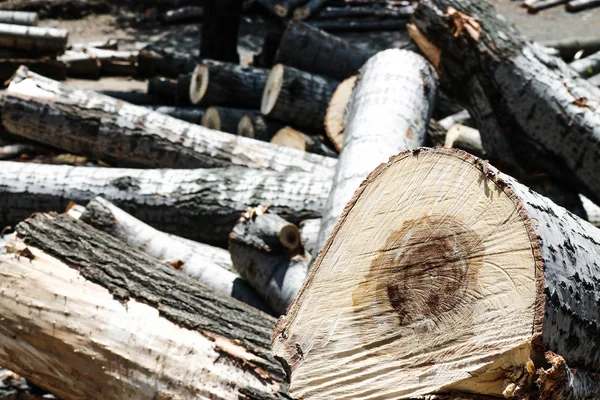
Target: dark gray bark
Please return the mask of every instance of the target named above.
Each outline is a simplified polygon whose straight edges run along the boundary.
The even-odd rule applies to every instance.
[[[252,114],[248,115],[244,115],[240,120],[238,126],[237,135],[247,137],[263,141],[270,141],[273,136],[281,129],[284,128],[285,125],[279,121],[268,119],[261,115],[255,115]]]
[[[404,30],[408,22],[408,18],[387,18],[383,19],[375,18],[345,18],[341,19],[316,20],[310,21],[310,24],[319,29],[329,32],[365,32],[397,30]]]
[[[194,124],[201,125],[202,123],[202,117],[204,116],[205,110],[200,108],[194,107],[183,107],[161,106],[150,106],[149,108],[160,113],[168,115],[174,118],[189,122]]]
[[[139,52],[138,59],[138,73],[141,77],[146,78],[157,76],[163,76],[173,78],[178,78],[180,74],[192,73],[198,62],[198,55],[193,55],[186,52],[176,51],[164,48],[154,45],[148,45]]]
[[[238,34],[242,10],[243,0],[210,0],[204,6],[201,30],[200,57],[222,61],[238,63],[240,59],[237,50]]]
[[[373,6],[366,5],[364,6],[340,7],[326,7],[314,15],[314,19],[334,19],[341,18],[364,17],[402,17],[409,18],[414,11],[415,7],[411,5],[397,8],[382,7],[378,5]]]
[[[293,20],[303,20],[309,18],[314,14],[320,11],[322,7],[324,7],[327,1],[328,0],[309,0],[307,3],[295,9],[293,15]]]
[[[566,8],[568,11],[575,12],[590,8],[596,7],[600,6],[600,0],[573,0],[568,3],[567,4]]]
[[[323,31],[304,23],[296,22],[290,22],[284,34],[274,62],[279,63],[317,74],[331,77],[338,80],[342,80],[356,74],[369,57],[376,53],[363,50],[340,38],[330,35]]]
[[[296,223],[304,219],[320,217],[330,189],[331,174],[312,174],[300,172],[288,172],[282,173],[255,170],[239,167],[190,170],[151,170],[58,166],[27,163],[1,162],[0,167],[0,226],[14,225],[35,212],[52,211],[64,211],[70,200],[83,205],[97,196],[101,196],[156,229],[211,244],[225,246],[229,233],[242,212],[251,207],[271,203],[271,210],[291,222]]]
[[[58,60],[66,64],[66,72],[69,77],[75,77],[89,79],[99,79],[101,75],[101,62],[95,57],[86,53],[77,51],[67,50]]]
[[[25,65],[32,71],[52,79],[59,80],[65,80],[67,76],[67,67],[65,63],[50,57],[42,57],[37,59],[25,58],[0,58],[0,81],[5,82],[10,79],[20,66]]]
[[[178,81],[174,79],[162,77],[153,77],[148,80],[147,91],[148,94],[159,96],[163,100],[163,104],[177,104],[177,85]]]
[[[96,92],[111,98],[119,100],[135,105],[142,106],[149,106],[161,104],[165,103],[165,97],[155,93],[151,93],[135,91],[104,90]]]
[[[222,107],[209,107],[206,111],[202,120],[202,125],[207,128],[233,134],[237,134],[238,129],[238,125],[242,117],[246,115],[257,115],[259,111]]]

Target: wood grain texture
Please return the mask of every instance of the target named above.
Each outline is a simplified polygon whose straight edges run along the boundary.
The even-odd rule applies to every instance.
[[[357,80],[359,76],[353,76],[346,79],[340,83],[332,95],[328,105],[324,123],[327,136],[338,151],[341,151],[343,143],[343,139],[345,130],[344,118],[346,108]]]

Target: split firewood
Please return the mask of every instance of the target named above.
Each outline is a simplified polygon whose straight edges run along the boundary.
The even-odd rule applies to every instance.
[[[310,24],[317,28],[327,32],[354,32],[400,30],[406,29],[406,25],[408,22],[408,18],[386,18],[382,19],[374,17],[376,18],[351,18],[324,20],[316,20],[310,21]]]
[[[461,124],[455,124],[447,131],[444,146],[448,148],[457,148],[468,152],[478,157],[486,157],[481,140],[481,136],[478,130]]]
[[[215,106],[221,105],[241,108],[256,109],[260,108],[263,90],[269,73],[267,69],[206,60],[196,67],[190,77],[190,83],[187,89],[192,104]]]
[[[327,7],[319,11],[314,17],[316,19],[332,19],[345,18],[368,17],[400,17],[409,18],[414,11],[415,7],[411,5],[395,8],[376,6],[364,6],[342,7]]]
[[[278,147],[266,143],[211,130],[89,91],[78,90],[21,69],[13,79],[6,93],[2,113],[2,121],[5,129],[10,133],[74,153],[105,161],[112,165],[176,168],[207,168],[240,165],[251,168],[279,170],[296,169],[314,172],[323,171],[328,175],[336,160]]]
[[[271,313],[269,308],[251,286],[236,273],[231,272],[231,258],[227,250],[191,241],[182,241],[182,238],[175,239],[170,235],[157,230],[151,227],[105,200],[98,197],[92,201],[85,207],[77,206],[68,211],[70,215],[86,223],[115,237],[124,243],[152,257],[162,261],[218,292],[223,293],[263,311]]]
[[[339,84],[330,99],[326,113],[324,123],[327,136],[336,149],[336,150],[341,151],[343,142],[344,128],[344,115],[346,107],[350,99],[351,94],[357,80],[358,76],[353,76],[346,79]]]
[[[311,257],[316,257],[319,250],[317,247],[317,240],[321,222],[320,217],[315,219],[310,219],[302,221],[299,225],[301,234],[301,238],[304,249]],[[600,213],[599,218],[600,220]]]
[[[369,59],[362,69],[351,96],[346,112],[343,145],[335,172],[334,181],[324,213],[317,243],[319,249],[332,231],[346,204],[360,184],[374,168],[391,156],[405,150],[419,147],[424,145],[428,123],[432,110],[437,90],[437,82],[432,68],[422,56],[405,50],[394,49],[381,52]]]
[[[229,240],[229,248],[234,266],[238,271],[266,300],[269,305],[279,314],[284,314],[288,305],[297,293],[306,276],[310,259],[301,250],[301,240],[298,228],[277,215],[265,213],[264,206],[249,210],[243,214],[231,232]]]
[[[26,66],[33,72],[35,72],[52,79],[59,80],[65,80],[67,76],[67,67],[65,63],[52,57],[46,56],[34,59],[28,58],[0,58],[0,82],[4,83],[12,77],[21,66]]]
[[[66,50],[64,54],[59,57],[58,60],[66,65],[66,72],[69,77],[83,78],[88,79],[99,79],[101,75],[101,62],[94,56],[83,52],[71,50]]]
[[[205,397],[234,400],[243,397],[250,399],[285,398],[285,372],[271,356],[268,339],[275,321],[267,315],[201,284],[194,279],[125,244],[120,240],[65,215],[38,214],[16,227],[16,236],[7,244],[7,252],[0,256],[0,313],[3,318],[1,330],[0,363],[38,385],[67,400],[86,398],[113,400],[131,397],[142,400],[173,398]]]
[[[149,45],[140,50],[138,57],[138,74],[144,78],[149,78],[155,76],[163,76],[173,78],[178,78],[180,74],[184,74],[191,73],[198,64],[198,57],[182,51],[170,51],[153,45]]]
[[[416,26],[412,32],[413,38],[436,67],[444,71],[440,76],[442,84],[457,99],[465,105],[481,133],[485,152],[519,178],[543,171],[559,180],[572,184],[578,191],[596,201],[600,200],[600,176],[596,172],[600,167],[600,143],[596,139],[600,134],[600,115],[595,109],[600,106],[600,91],[581,78],[562,61],[539,50],[538,46],[526,40],[506,19],[500,18],[492,6],[480,1],[430,0],[420,3],[413,17]],[[457,65],[456,59],[464,60]]]
[[[596,74],[600,73],[600,52],[596,52],[588,56],[571,62],[569,65],[572,69],[584,78],[588,78]]]
[[[367,60],[374,52],[365,51],[340,38],[330,35],[323,31],[301,22],[290,22],[284,34],[275,59],[276,62],[316,74],[327,76],[339,80],[343,80],[358,73],[358,71]]]
[[[185,22],[197,22],[201,21],[204,14],[204,8],[197,6],[186,6],[181,8],[170,10],[164,13],[160,18],[161,22],[168,24],[175,24]]]
[[[160,96],[163,100],[163,104],[169,104],[188,105],[189,103],[182,102],[178,102],[178,95],[177,97],[178,89],[178,80],[170,78],[162,77],[152,77],[148,80],[147,89],[147,93],[152,95],[156,95]]]
[[[268,119],[261,115],[249,114],[251,115],[244,115],[239,121],[237,129],[237,135],[268,142],[280,129],[284,128],[285,125],[279,121]]]
[[[0,46],[6,48],[18,49],[41,53],[62,54],[66,49],[68,35],[68,31],[63,29],[29,26],[16,25],[0,23]]]
[[[10,11],[0,10],[0,23],[5,24],[9,24],[29,26],[37,26],[39,21],[38,14],[34,12],[14,11]]]
[[[293,13],[293,20],[303,20],[309,18],[314,14],[320,11],[322,7],[324,7],[328,0],[309,0],[307,3],[295,9]]]
[[[279,120],[312,133],[324,133],[324,121],[328,103],[339,82],[330,78],[313,74],[280,64],[276,64],[272,69],[265,84],[260,111],[267,117]]]
[[[279,130],[270,140],[271,143],[290,148],[292,148],[325,156],[334,158],[338,158],[338,152],[326,143],[327,139],[319,135],[308,135],[301,132],[288,126],[286,126]]]
[[[594,282],[600,270],[596,262],[600,254],[600,230],[505,175],[487,163],[459,150],[423,148],[402,153],[376,169],[357,191],[313,265],[310,275],[273,333],[273,351],[291,373],[290,393],[294,398],[313,399],[366,398],[376,394],[379,399],[406,399],[438,392],[461,392],[509,398],[570,399],[597,398],[600,388],[600,376],[594,374],[600,358],[600,344],[596,336],[600,326],[600,309],[594,306],[599,294]]]
[[[305,219],[321,217],[331,186],[332,173],[278,172],[255,170],[239,167],[188,170],[184,171],[166,169],[152,170],[84,167],[75,167],[60,165],[45,165],[4,161],[0,163],[0,226],[12,226],[35,212],[62,211],[67,207],[69,200],[83,205],[97,196],[103,197],[156,229],[213,245],[226,246],[227,237],[240,214],[249,207],[270,203],[270,209],[290,222],[297,223]]]
[[[222,107],[208,107],[202,119],[202,125],[207,128],[233,134],[237,134],[238,129],[238,125],[242,117],[249,114],[256,115],[260,112],[251,110]]]
[[[168,115],[174,118],[189,122],[194,124],[201,125],[205,110],[200,108],[194,107],[183,107],[161,106],[149,106],[149,108],[157,112]]]
[[[568,11],[575,12],[590,8],[596,7],[600,6],[600,0],[572,0],[567,3],[566,8]]]
[[[210,0],[203,6],[203,15],[201,27],[200,54],[202,58],[228,62],[239,63],[240,59],[237,51],[238,35],[242,11],[243,0]]]

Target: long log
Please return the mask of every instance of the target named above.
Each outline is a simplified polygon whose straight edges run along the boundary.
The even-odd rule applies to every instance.
[[[0,10],[0,23],[5,24],[9,24],[29,26],[37,26],[39,21],[38,14],[34,12],[14,11]]]
[[[318,135],[308,135],[301,132],[288,126],[286,126],[279,130],[270,140],[271,143],[290,148],[322,155],[329,157],[336,158],[338,157],[338,152],[329,145],[325,137]]]
[[[291,373],[290,395],[304,399],[347,398],[405,399],[441,392],[461,392],[509,398],[549,399],[591,399],[599,396],[600,376],[596,373],[600,359],[600,309],[594,305],[599,297],[597,284],[600,231],[479,159],[454,149],[422,149],[402,153],[372,172],[353,197],[320,254],[299,293],[277,325],[273,338],[273,351]],[[550,351],[562,356],[557,360]]]
[[[437,69],[445,71],[439,76],[445,88],[468,109],[482,135],[482,142],[486,153],[518,178],[543,171],[559,180],[571,183],[576,189],[597,202],[600,198],[600,176],[596,172],[600,167],[600,140],[600,114],[595,110],[600,104],[600,91],[578,76],[562,61],[541,51],[537,45],[526,40],[506,19],[500,18],[492,6],[482,1],[428,0],[420,3],[413,17],[417,29],[422,37],[413,36],[422,49],[425,42],[431,44],[428,55]],[[438,48],[442,56],[436,56],[432,48]]]
[[[258,114],[258,111],[243,109],[220,107],[208,107],[202,119],[202,125],[207,128],[233,134],[237,134],[239,121],[246,115],[251,114]]]
[[[59,57],[58,60],[66,65],[66,74],[70,77],[90,79],[99,79],[101,75],[101,62],[94,56],[83,52],[71,50],[67,50],[64,54]],[[47,75],[41,74],[47,77]],[[30,66],[29,68],[33,70]]]
[[[11,78],[18,70],[22,66],[26,66],[32,71],[52,79],[59,80],[65,80],[67,76],[67,65],[62,61],[54,59],[53,57],[44,56],[42,57],[33,59],[29,58],[0,58],[0,81],[5,82]]]
[[[327,108],[324,124],[327,136],[336,149],[340,152],[343,144],[344,130],[344,117],[345,111],[358,76],[353,76],[346,79],[340,83],[332,95]]]
[[[181,102],[178,102],[178,80],[170,78],[162,77],[151,77],[148,81],[146,93],[159,96],[163,99],[163,104],[170,104],[189,105],[185,101]]]
[[[346,110],[344,139],[342,149],[335,171],[334,181],[324,213],[317,243],[318,249],[322,246],[332,231],[346,204],[360,184],[374,168],[391,156],[405,150],[419,147],[424,145],[428,123],[432,111],[437,89],[437,82],[432,68],[422,56],[405,50],[394,49],[381,52],[369,59],[362,69],[353,91]]]
[[[261,104],[262,94],[269,73],[268,69],[240,65],[231,63],[216,62],[211,60],[205,60],[196,67],[190,77],[189,96],[193,104],[212,106],[220,105],[240,108],[259,109]]]
[[[538,0],[531,2],[525,2],[524,5],[528,12],[529,13],[536,13],[542,10],[549,8],[555,7],[555,6],[567,3],[569,0]]]
[[[51,214],[39,214],[18,225],[16,237],[7,245],[8,252],[0,256],[0,308],[3,319],[0,329],[0,363],[66,400],[135,398],[142,400],[174,398],[257,399],[285,399],[285,373],[270,354],[268,338],[274,324],[273,318],[227,296],[214,291],[178,271],[124,244],[120,240],[67,216]]]
[[[574,71],[584,78],[588,78],[596,74],[600,73],[600,51],[588,56],[571,62],[569,65]]]
[[[572,0],[567,3],[566,8],[569,11],[573,12],[577,12],[586,9],[600,6],[600,0]]]
[[[239,63],[240,59],[237,51],[238,35],[242,11],[243,0],[209,0],[204,6],[204,14],[202,19],[200,49],[200,57],[229,62]]]
[[[265,85],[260,110],[267,117],[279,120],[312,133],[324,133],[324,121],[328,103],[339,82],[327,77],[316,75],[277,63],[272,69]]]
[[[481,136],[478,130],[461,124],[456,124],[449,128],[445,138],[444,147],[451,148],[457,148],[468,152],[478,157],[485,157],[485,154],[481,140]]]
[[[263,141],[270,141],[273,136],[286,125],[278,121],[268,119],[261,115],[250,115],[244,115],[239,121],[237,129],[237,135],[247,137]]]
[[[88,91],[78,90],[29,72],[24,69],[12,81],[6,94],[2,114],[3,127],[11,133],[78,154],[84,155],[116,165],[179,168],[206,168],[242,165],[251,168],[279,170],[294,169],[309,171],[328,170],[335,164],[335,160],[319,156],[281,148],[262,142],[214,131],[155,112]]]
[[[227,237],[239,216],[246,208],[264,204],[271,204],[271,209],[290,222],[297,223],[304,219],[320,217],[331,186],[331,174],[312,174],[301,172],[277,172],[254,170],[240,167],[188,170],[151,170],[58,166],[49,166],[27,163],[1,162],[0,167],[0,226],[12,226],[35,212],[63,211],[70,200],[83,205],[97,196],[103,197],[156,229],[213,245],[226,246]]]
[[[327,76],[339,80],[343,80],[357,74],[361,67],[375,52],[369,52],[355,46],[344,40],[301,22],[290,22],[282,38],[279,49],[275,58],[275,62],[293,67],[316,74]]]
[[[309,23],[316,28],[328,32],[361,32],[384,31],[388,31],[405,30],[408,22],[408,18],[386,18],[382,19],[374,17],[376,18],[350,18],[326,20],[314,20]]]
[[[134,76],[137,72],[137,63],[139,52],[137,51],[123,51],[95,48],[93,47],[89,47],[83,50],[88,54],[98,59],[101,63],[102,75],[123,76]]]
[[[194,124],[201,125],[202,123],[202,119],[205,113],[205,110],[200,108],[194,107],[184,107],[162,106],[150,106],[149,108],[157,112],[168,115],[174,118],[189,122]]]
[[[355,17],[402,17],[409,18],[414,11],[415,7],[412,5],[394,8],[368,5],[363,6],[341,7],[327,7],[319,11],[314,17],[316,19],[331,19]]]
[[[68,31],[63,29],[40,27],[16,25],[0,23],[0,47],[24,50],[33,52],[61,54],[66,50],[68,35]]]
[[[139,220],[102,198],[97,197],[81,210],[69,209],[69,215],[74,216],[86,223],[113,236],[128,245],[152,257],[162,261],[218,292],[225,294],[263,311],[271,313],[269,308],[251,286],[236,273],[231,272],[231,258],[226,250],[199,243],[174,238],[170,235],[157,230]]]

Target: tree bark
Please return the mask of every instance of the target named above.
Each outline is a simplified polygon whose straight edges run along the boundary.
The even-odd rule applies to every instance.
[[[600,0],[573,0],[568,3],[567,2],[566,8],[568,11],[575,12],[594,7],[600,6]]]
[[[147,89],[147,93],[152,95],[156,95],[160,96],[163,100],[163,104],[175,104],[186,105],[190,103],[185,104],[185,101],[180,102],[176,101],[178,100],[177,92],[178,94],[178,81],[174,79],[170,78],[160,77],[153,77],[148,80]]]
[[[296,169],[310,171],[328,170],[335,164],[335,160],[281,148],[265,143],[210,130],[88,91],[76,90],[22,69],[11,83],[6,95],[2,112],[2,120],[5,128],[8,132],[75,153],[84,155],[116,165],[174,168],[206,168],[240,165],[251,168],[279,170]]]
[[[437,90],[437,82],[432,68],[423,57],[409,51],[396,49],[380,52],[369,60],[362,69],[354,88],[346,111],[344,140],[341,152],[335,172],[334,181],[324,213],[317,243],[319,249],[332,231],[347,202],[351,199],[354,192],[372,170],[391,156],[405,150],[419,147],[424,144],[427,129]]]
[[[234,227],[229,238],[229,248],[234,266],[241,275],[265,298],[267,302],[279,315],[285,314],[286,308],[298,291],[306,276],[309,258],[302,254],[300,233],[297,227],[289,223],[277,215],[264,213],[263,208],[259,207],[245,212]]]
[[[280,129],[284,128],[284,124],[278,121],[269,119],[259,115],[249,114],[251,115],[245,115],[240,119],[237,130],[237,135],[268,142]]]
[[[202,397],[220,399],[285,399],[284,372],[270,354],[268,338],[275,322],[271,317],[200,284],[195,280],[122,243],[117,239],[64,215],[38,214],[17,226],[17,237],[8,245],[9,252],[0,256],[1,291],[0,306],[4,320],[0,330],[0,363],[64,399],[154,399]]]
[[[68,50],[63,55],[58,58],[58,61],[65,64],[66,74],[70,77],[90,79],[99,79],[101,75],[101,63],[95,56],[78,51]],[[48,76],[43,74],[41,75]]]
[[[68,31],[61,29],[41,27],[16,25],[0,23],[0,47],[24,50],[32,52],[57,54],[63,54],[66,48],[68,37]]]
[[[134,76],[137,72],[137,63],[139,52],[137,51],[121,51],[89,47],[85,49],[86,53],[98,59],[101,63],[102,74],[108,76]]]
[[[275,58],[275,62],[316,74],[327,76],[339,80],[343,80],[357,74],[359,69],[374,53],[363,50],[338,37],[330,35],[312,26],[298,22],[290,22],[284,34],[278,51]]]
[[[317,28],[327,32],[360,32],[387,31],[391,30],[393,31],[405,29],[408,22],[408,18],[387,18],[383,19],[377,18],[347,18],[343,19],[324,20],[316,20],[310,21],[310,24]]]
[[[205,58],[228,62],[239,63],[240,59],[237,50],[238,33],[242,10],[243,0],[210,0],[204,7],[204,15],[201,30],[200,57]]]
[[[324,125],[327,136],[338,152],[342,149],[344,133],[344,114],[358,76],[353,76],[346,79],[339,84],[330,99],[326,113]]]
[[[271,138],[270,142],[285,147],[292,148],[325,156],[334,158],[338,158],[338,152],[332,148],[326,142],[327,139],[321,136],[315,135],[310,136],[288,126],[281,129]]]
[[[67,67],[65,63],[50,57],[45,56],[36,59],[24,58],[0,58],[0,81],[5,82],[11,78],[19,68],[20,66],[24,65],[32,71],[45,76],[51,79],[60,80],[65,80],[67,76]]]
[[[12,226],[35,212],[62,211],[67,207],[69,201],[85,204],[97,196],[103,197],[156,229],[213,245],[226,246],[227,237],[239,216],[246,208],[264,204],[271,204],[271,209],[287,220],[297,223],[304,219],[320,217],[331,186],[331,174],[314,174],[292,171],[282,173],[247,169],[239,167],[190,170],[151,170],[58,166],[50,166],[27,163],[1,162],[0,167],[0,226]]]
[[[212,106],[220,105],[240,108],[259,109],[261,104],[262,94],[269,73],[268,69],[246,66],[242,66],[237,64],[216,62],[211,60],[206,60],[197,66],[190,77],[189,96],[193,104]]]
[[[327,77],[312,74],[278,63],[271,71],[265,85],[262,98],[261,111],[265,116],[282,121],[298,128],[305,129],[310,133],[324,133],[324,121],[328,103],[339,82]]]
[[[307,3],[295,9],[293,15],[293,20],[303,20],[309,18],[314,14],[318,12],[322,9],[328,0],[309,0]]]
[[[485,152],[518,178],[544,171],[559,180],[569,182],[581,192],[596,201],[600,198],[600,177],[596,172],[600,166],[597,155],[600,150],[600,114],[595,110],[600,104],[600,91],[579,77],[560,60],[547,54],[521,36],[505,19],[500,19],[492,6],[481,1],[430,0],[421,2],[413,18],[417,29],[424,39],[416,41],[421,48],[426,40],[443,54],[433,62],[441,73],[442,83],[455,98],[465,105],[481,133]]]
[[[366,6],[336,7],[327,7],[317,13],[314,17],[316,19],[333,19],[359,17],[402,17],[409,18],[414,11],[415,7],[412,5],[396,8],[391,8],[387,7],[364,5]]]
[[[198,57],[185,52],[177,51],[173,51],[153,45],[148,45],[139,52],[138,59],[138,74],[143,78],[148,78],[156,76],[163,76],[171,78],[178,78],[180,74],[184,74],[191,73],[198,64]]]
[[[596,399],[600,382],[596,373],[600,359],[600,310],[596,305],[600,230],[495,169],[487,162],[457,150],[424,148],[402,153],[376,169],[358,189],[313,266],[302,288],[273,333],[273,351],[291,373],[290,395],[304,399],[353,398],[405,399],[440,392],[467,392],[498,397],[539,399]],[[565,367],[557,376],[547,367],[546,350],[560,355],[576,373]],[[565,384],[580,392],[568,395],[555,383]],[[543,384],[549,373],[553,385]]]
[[[271,68],[275,63],[275,57],[281,41],[282,37],[282,30],[274,29],[266,32],[263,42],[263,45],[260,53],[256,54],[253,58],[253,65],[259,67],[267,68]]]
[[[202,125],[207,128],[233,134],[237,134],[238,129],[238,125],[242,117],[249,114],[252,115],[257,115],[259,111],[222,107],[211,107],[207,108],[202,120]]]
[[[195,124],[200,125],[202,124],[202,117],[204,116],[205,110],[200,108],[194,107],[183,107],[161,106],[151,106],[149,108],[155,111],[172,117],[181,120]]]
[[[584,78],[588,78],[596,74],[600,73],[600,52],[596,52],[584,58],[579,59],[569,63],[570,67],[581,76]]]
[[[120,104],[129,103],[136,106],[154,106],[162,104],[165,102],[165,97],[155,93],[151,93],[136,91],[124,90],[126,91],[118,90],[101,90],[92,92],[92,94],[87,90],[88,96],[96,96],[96,93],[104,96],[107,96],[114,100],[110,103],[115,103],[115,100],[121,100]],[[72,89],[81,92],[81,89]],[[21,90],[21,87],[16,90]],[[35,79],[39,79],[37,76]]]
[[[37,13],[33,12],[13,11],[6,11],[2,10],[0,13],[0,24],[9,24],[29,26],[37,26],[39,21]]]
[[[218,292],[223,293],[263,311],[269,313],[273,313],[251,286],[236,273],[232,272],[231,258],[227,250],[199,243],[172,237],[172,235],[164,233],[153,228],[100,197],[97,197],[80,210],[74,209],[69,210],[69,215],[73,216],[88,224],[113,236],[128,245],[154,258],[160,260]]]

